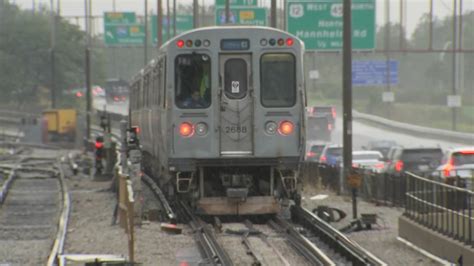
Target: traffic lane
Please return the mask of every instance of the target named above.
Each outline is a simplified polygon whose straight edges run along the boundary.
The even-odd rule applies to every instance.
[[[366,146],[369,141],[380,140],[395,140],[398,144],[408,148],[413,147],[440,147],[443,149],[460,146],[465,146],[465,144],[434,139],[421,136],[415,136],[403,133],[395,132],[365,124],[354,120],[352,124],[353,132],[353,150],[361,150],[362,146]],[[343,135],[342,130],[342,119],[338,117],[336,121],[336,129],[332,136],[332,143],[342,144],[343,140],[342,139]]]
[[[123,115],[127,115],[128,113],[128,101],[119,103],[107,103],[106,99],[104,98],[95,98],[94,101],[94,109],[99,110],[104,110],[104,105],[108,112],[115,113]]]

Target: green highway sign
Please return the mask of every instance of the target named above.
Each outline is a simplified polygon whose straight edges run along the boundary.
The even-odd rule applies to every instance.
[[[194,25],[193,24],[193,16],[191,15],[178,15],[177,13],[176,18],[176,35],[178,35],[189,30],[193,29]],[[157,43],[157,17],[158,16],[154,15],[150,18],[152,19],[151,24],[151,35],[152,37],[153,43]],[[162,31],[163,43],[167,41],[168,40],[167,35],[167,28],[168,22],[166,16],[165,18],[164,16],[162,25],[163,25]],[[170,21],[170,37],[173,37],[173,20],[171,16]]]
[[[136,16],[134,12],[104,12],[104,25],[116,25],[131,24],[135,24],[136,22]]]
[[[296,1],[287,2],[287,30],[304,41],[306,49],[311,50],[327,51],[334,50],[341,50],[343,46],[343,8],[342,0],[326,0]],[[352,46],[354,50],[370,50],[375,48],[375,34],[376,26],[375,17],[376,7],[375,0],[352,0]]]
[[[257,0],[229,0],[229,4],[232,6],[256,6],[257,4]],[[226,0],[216,0],[215,5],[216,6],[225,6]]]
[[[132,25],[105,25],[104,36],[104,40],[106,45],[144,45],[145,33],[145,29],[144,25],[138,24]]]
[[[267,11],[265,8],[253,7],[231,7],[230,10],[230,15],[229,24],[249,25],[262,26],[267,26]],[[225,7],[217,7],[215,16],[216,20],[216,25],[222,25],[226,24],[225,19]]]

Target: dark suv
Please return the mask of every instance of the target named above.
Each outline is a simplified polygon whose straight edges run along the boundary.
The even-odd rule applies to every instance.
[[[443,154],[441,148],[413,148],[393,147],[389,154],[388,163],[387,173],[395,174],[399,174],[406,171],[411,172],[415,174],[422,175],[429,174],[440,164]]]

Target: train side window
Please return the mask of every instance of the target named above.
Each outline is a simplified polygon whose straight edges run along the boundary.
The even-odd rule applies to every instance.
[[[142,81],[141,78],[137,84],[138,88],[137,89],[137,105],[139,108],[143,107],[142,94],[143,89],[142,88]]]
[[[285,53],[268,53],[263,55],[262,56],[260,62],[260,76],[261,98],[261,102],[264,107],[292,107],[296,102],[296,69],[295,58],[293,54]]]
[[[148,107],[148,99],[149,83],[149,73],[147,73],[144,78],[143,91],[143,95],[142,93],[143,99],[143,103],[144,107]]]
[[[160,61],[160,67],[159,71],[160,75],[160,96],[161,98],[160,99],[162,107],[165,108],[166,106],[166,90],[167,92],[166,85],[166,79],[167,81],[166,74],[166,57],[162,57],[164,58]]]
[[[211,83],[210,85],[211,77],[210,70],[211,66],[210,57],[205,54],[200,54],[195,53],[191,54],[186,54],[178,55],[175,60],[175,103],[179,108],[188,109],[201,109],[209,107],[211,103]]]
[[[160,104],[159,99],[160,89],[160,85],[159,68],[159,63],[158,63],[153,70],[153,96],[154,96],[152,100],[153,105],[158,105]]]

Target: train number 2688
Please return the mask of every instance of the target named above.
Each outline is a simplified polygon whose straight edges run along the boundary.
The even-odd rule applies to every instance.
[[[225,127],[225,132],[228,133],[246,133],[247,131],[247,130],[246,126],[229,126]]]

